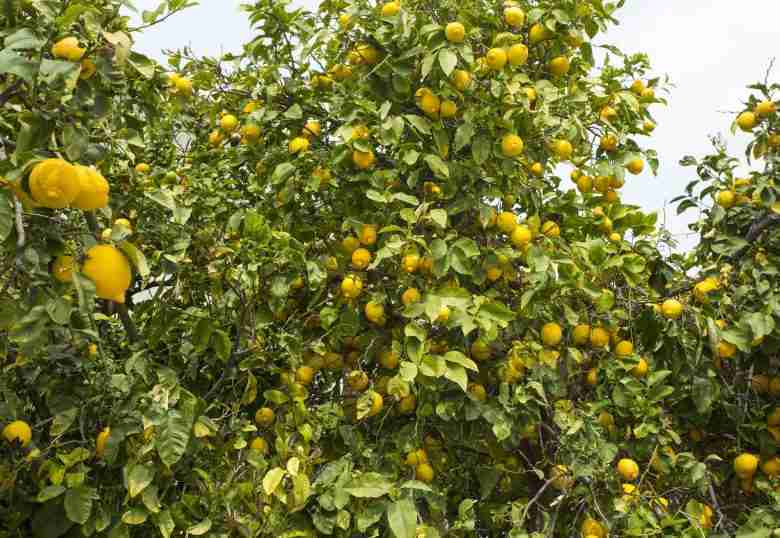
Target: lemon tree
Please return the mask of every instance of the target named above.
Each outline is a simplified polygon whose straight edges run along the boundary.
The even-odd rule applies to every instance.
[[[644,55],[628,55],[606,44],[606,61],[597,67],[593,51],[620,11],[602,0],[517,2],[324,1],[315,13],[291,9],[288,1],[258,0],[243,6],[256,36],[236,55],[204,59],[183,48],[161,66],[132,50],[132,35],[186,8],[187,2],[171,0],[144,14],[142,27],[131,28],[117,1],[77,2],[9,2],[0,60],[4,151],[0,208],[2,332],[0,530],[10,536],[575,536],[754,536],[778,526],[773,482],[780,473],[776,444],[776,315],[775,87],[760,85],[734,125],[755,135],[749,154],[768,163],[747,182],[731,181],[735,164],[723,151],[695,163],[700,177],[679,201],[681,210],[700,205],[702,242],[693,252],[664,257],[666,233],[656,227],[656,215],[621,201],[620,187],[659,163],[648,141],[665,88]]]

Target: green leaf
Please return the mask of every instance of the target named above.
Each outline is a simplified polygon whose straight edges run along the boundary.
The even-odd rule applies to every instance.
[[[312,494],[311,489],[310,480],[306,474],[301,473],[293,477],[293,499],[294,503],[292,511],[293,512],[299,511],[305,507],[307,501]]]
[[[431,133],[431,129],[429,121],[421,116],[408,114],[403,117],[418,131],[423,134],[430,135]]]
[[[2,189],[0,192],[0,243],[4,242],[9,237],[14,226],[15,213],[11,197],[10,190]]]
[[[296,168],[294,165],[288,162],[277,165],[272,175],[271,180],[274,185],[279,184],[286,180],[288,178],[295,172]]]
[[[472,138],[474,134],[474,129],[471,123],[464,123],[458,127],[455,134],[455,138],[454,151],[457,152],[470,143]]]
[[[415,538],[418,514],[414,502],[408,498],[403,498],[389,505],[387,511],[387,515],[389,526],[393,534],[397,538]]]
[[[429,218],[442,229],[446,229],[448,216],[446,210],[442,209],[434,209],[428,212]]]
[[[153,60],[141,54],[135,52],[131,52],[128,58],[128,64],[136,70],[140,75],[149,80],[154,79],[156,64]]]
[[[155,471],[153,467],[141,464],[133,464],[128,470],[126,467],[127,477],[127,487],[130,498],[133,498],[145,490],[145,489],[153,480],[155,475]]]
[[[22,56],[14,51],[7,48],[0,52],[0,74],[13,74],[23,79],[28,82],[32,83],[38,71],[38,64],[34,61]]]
[[[154,201],[164,207],[172,211],[176,208],[176,204],[173,196],[171,192],[165,189],[160,189],[152,191],[143,193],[148,198]]]
[[[118,245],[128,258],[136,269],[142,278],[146,278],[150,275],[150,270],[145,256],[141,250],[131,243],[127,241],[121,241]]]
[[[71,304],[63,298],[58,296],[59,297],[53,297],[46,302],[46,310],[53,322],[59,325],[67,325],[70,319]]]
[[[84,486],[80,486],[68,490],[65,496],[64,505],[67,516],[70,521],[78,524],[82,524],[86,523],[90,516],[94,500],[98,499],[97,491],[93,488]]]
[[[425,162],[426,162],[433,173],[438,177],[446,179],[450,178],[450,173],[449,168],[445,162],[437,155],[429,154],[424,157]]]
[[[63,80],[66,86],[72,88],[76,86],[80,72],[80,63],[67,61],[44,59],[41,64],[40,71],[40,76],[41,80],[49,84],[59,80]]]
[[[200,522],[188,528],[186,532],[190,535],[196,536],[200,536],[205,534],[212,528],[212,523],[210,519],[206,518]]]
[[[344,488],[351,496],[359,498],[376,498],[384,496],[392,490],[394,484],[382,475],[378,473],[370,472],[354,476],[351,482]]]
[[[445,374],[444,374],[447,379],[454,382],[460,386],[465,393],[467,389],[468,380],[468,376],[465,368],[459,365],[448,365]]]
[[[152,518],[155,523],[162,534],[163,538],[170,538],[172,534],[175,529],[175,523],[168,509],[157,514],[153,514]]]
[[[263,489],[266,495],[271,495],[275,492],[285,475],[285,470],[279,467],[275,467],[267,472],[262,481]]]
[[[455,68],[457,64],[457,55],[451,49],[444,48],[439,51],[438,56],[439,64],[442,70],[447,77],[449,77]]]
[[[140,525],[146,522],[149,515],[147,511],[140,507],[133,507],[126,511],[122,516],[121,521],[128,525]]]
[[[23,28],[15,32],[5,38],[5,47],[9,50],[38,50],[44,45],[45,41],[37,36],[28,28]]]
[[[159,499],[158,492],[158,488],[156,484],[151,484],[144,489],[142,497],[142,501],[144,505],[150,513],[155,514],[159,513],[161,509],[161,505]]]
[[[471,359],[464,354],[458,351],[449,351],[444,355],[444,359],[448,362],[452,362],[460,365],[468,369],[476,372],[479,371],[477,364]]]
[[[211,334],[211,344],[215,351],[218,358],[225,362],[227,362],[231,354],[232,347],[232,343],[228,334],[224,330],[218,329]]]
[[[42,489],[38,494],[36,498],[36,502],[43,503],[59,496],[66,491],[66,488],[60,485],[49,485]]]
[[[166,466],[170,467],[179,461],[185,452],[190,438],[190,433],[192,424],[184,418],[180,412],[174,409],[168,411],[159,428],[159,434],[156,438],[156,449],[162,461]]]

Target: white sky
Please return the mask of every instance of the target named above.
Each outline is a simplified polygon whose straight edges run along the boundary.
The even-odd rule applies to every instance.
[[[665,222],[684,248],[695,244],[695,238],[686,236],[688,222],[697,217],[692,209],[679,218],[667,202],[682,192],[695,173],[693,169],[680,167],[678,161],[685,155],[703,156],[710,150],[709,135],[727,132],[734,115],[723,111],[737,112],[747,93],[746,86],[763,78],[776,47],[778,35],[777,22],[780,18],[780,2],[772,0],[740,0],[737,14],[733,0],[635,0],[617,13],[621,24],[605,36],[597,36],[596,43],[607,42],[616,45],[626,53],[647,52],[656,74],[668,74],[675,86],[668,97],[669,107],[655,106],[652,110],[659,124],[650,141],[643,137],[643,143],[657,150],[661,164],[658,177],[653,177],[647,168],[642,176],[628,178],[622,193],[624,201],[637,204],[649,211],[666,208],[658,221]],[[201,5],[190,9],[139,35],[135,49],[158,59],[162,49],[173,49],[188,45],[198,54],[215,56],[223,52],[237,52],[252,37],[247,18],[238,8],[241,0],[201,0]],[[730,150],[739,157],[743,154],[748,134],[727,135]],[[154,9],[161,0],[134,0],[138,9]],[[294,5],[315,7],[317,0],[294,0]],[[780,70],[780,60],[774,72],[775,81]]]

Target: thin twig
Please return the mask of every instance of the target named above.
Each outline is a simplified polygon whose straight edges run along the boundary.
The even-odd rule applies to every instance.
[[[518,526],[522,526],[529,511],[532,505],[536,503],[543,493],[551,483],[557,479],[557,477],[550,477],[542,486],[536,494],[529,502],[526,506],[521,517],[519,521]]]
[[[14,198],[15,216],[15,226],[17,234],[17,248],[20,252],[22,248],[23,249],[26,243],[26,238],[24,226],[23,221],[23,207],[18,198]]]
[[[139,334],[135,324],[129,314],[128,307],[124,304],[116,304],[116,310],[131,343],[136,343],[139,339]]]

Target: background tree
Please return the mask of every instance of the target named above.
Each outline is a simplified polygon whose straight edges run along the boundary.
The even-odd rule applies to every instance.
[[[4,438],[0,509],[8,536],[140,535],[287,536],[589,536],[624,535],[695,536],[758,532],[776,525],[774,478],[779,472],[770,397],[777,340],[772,166],[777,128],[771,87],[756,88],[769,104],[750,101],[758,150],[770,165],[750,182],[731,185],[726,155],[706,158],[699,167],[705,190],[690,189],[680,208],[703,202],[713,189],[729,191],[698,225],[705,239],[695,253],[664,258],[655,216],[621,202],[618,189],[657,157],[641,143],[655,127],[650,110],[662,88],[644,55],[627,56],[609,45],[606,65],[594,69],[593,39],[615,21],[616,6],[599,1],[323,2],[316,14],[289,9],[286,1],[261,0],[244,6],[258,34],[239,56],[200,59],[185,49],[169,57],[171,73],[130,50],[132,30],[115,2],[8,4],[0,69],[3,74],[4,201],[1,205],[3,347],[8,357],[0,385]],[[186,6],[171,0],[144,18],[152,25]],[[733,205],[750,190],[757,203]]]

